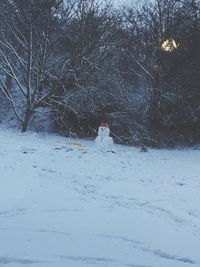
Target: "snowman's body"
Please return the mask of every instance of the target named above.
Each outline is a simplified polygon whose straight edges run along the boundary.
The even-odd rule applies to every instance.
[[[110,138],[110,128],[109,130],[108,126],[100,126],[98,130],[98,135],[95,140],[96,144],[100,146],[111,146],[113,144],[113,140],[111,136]]]

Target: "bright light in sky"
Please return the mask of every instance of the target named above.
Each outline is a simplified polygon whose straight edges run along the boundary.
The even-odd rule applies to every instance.
[[[166,52],[172,52],[179,47],[178,46],[178,45],[174,39],[173,38],[171,39],[164,40],[161,47],[163,51],[164,50]]]

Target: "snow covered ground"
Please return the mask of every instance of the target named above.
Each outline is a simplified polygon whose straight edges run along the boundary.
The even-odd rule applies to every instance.
[[[147,153],[143,153],[135,148],[115,145],[113,150],[107,151],[95,147],[94,142],[78,140],[82,147],[67,143],[72,140],[54,135],[41,135],[30,133],[23,135],[1,129],[0,136],[0,266],[16,267],[21,266],[50,267],[93,267],[97,266],[118,267],[175,267],[200,266],[200,150],[151,150]]]

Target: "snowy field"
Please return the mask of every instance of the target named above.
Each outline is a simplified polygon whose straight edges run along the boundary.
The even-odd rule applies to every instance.
[[[71,140],[54,135],[39,135],[30,133],[23,135],[1,129],[0,136],[0,266],[12,267],[25,266],[48,267],[175,267],[200,266],[200,151],[191,149],[179,150],[151,150],[147,153],[142,153],[138,149],[116,145],[109,151],[98,149],[92,141],[79,141],[83,147],[69,144]]]

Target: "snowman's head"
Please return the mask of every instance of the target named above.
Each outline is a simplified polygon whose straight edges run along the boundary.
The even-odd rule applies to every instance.
[[[101,137],[102,136],[108,137],[110,133],[110,131],[108,127],[106,127],[100,126],[99,129],[98,133]]]

